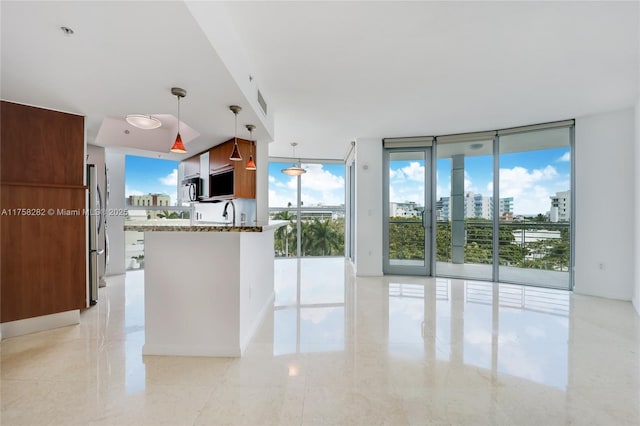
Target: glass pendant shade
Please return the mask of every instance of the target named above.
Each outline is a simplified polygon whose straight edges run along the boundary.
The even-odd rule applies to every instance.
[[[176,153],[185,153],[187,152],[184,145],[180,135],[180,133],[178,133],[174,143],[170,150],[171,152]]]
[[[245,126],[250,133],[250,139],[249,137],[250,147],[250,154],[249,159],[245,167],[246,170],[253,170],[255,171],[257,169],[256,164],[253,158],[253,147],[254,143],[252,135],[252,133],[255,128],[255,126],[251,124],[248,124]]]
[[[234,114],[235,118],[234,137],[234,144],[232,152],[228,160],[235,161],[241,161],[242,157],[239,151],[237,140],[237,114],[241,111],[241,107],[236,105],[232,105],[228,107]]]
[[[232,161],[241,161],[242,159],[241,155],[240,155],[237,143],[237,140],[234,144],[233,150],[229,158]]]
[[[296,165],[293,165],[284,169],[281,170],[281,172],[290,176],[299,176],[306,173],[307,171],[300,166],[300,164]]]
[[[161,127],[162,122],[158,119],[149,115],[132,114],[126,116],[126,121],[133,126],[141,129],[148,130],[155,129]]]
[[[180,133],[180,98],[185,97],[187,91],[181,88],[173,87],[171,90],[171,94],[177,97],[177,135],[175,140],[171,148],[170,147],[170,152],[175,153],[185,153],[187,152],[182,140]]]
[[[250,155],[249,159],[246,165],[246,170],[256,170],[257,168],[252,155]]]
[[[301,167],[301,163],[299,160],[298,163],[286,168],[282,169],[281,172],[287,175],[292,176],[299,176],[306,173],[307,171]],[[295,143],[290,143],[293,148],[293,157],[295,157],[295,148],[298,144],[294,142]]]

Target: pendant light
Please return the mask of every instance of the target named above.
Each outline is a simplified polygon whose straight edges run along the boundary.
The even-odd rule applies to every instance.
[[[257,168],[252,154],[253,152],[253,146],[254,142],[253,140],[252,133],[255,128],[255,125],[249,124],[245,126],[250,133],[250,154],[249,159],[246,165],[246,170],[256,170]]]
[[[281,172],[290,176],[299,176],[307,172],[306,170],[301,167],[301,163],[298,159],[298,163],[286,168],[281,170]],[[291,145],[293,148],[293,156],[295,159],[295,147],[299,144],[295,142],[292,142]]]
[[[150,115],[132,114],[126,116],[126,121],[131,125],[138,128],[145,130],[149,130],[159,128],[162,124],[160,120]]]
[[[231,154],[228,160],[235,161],[241,161],[242,157],[240,154],[237,142],[237,114],[241,111],[241,107],[236,105],[232,105],[228,108],[234,113],[235,119],[234,142],[234,146]]]
[[[186,90],[179,88],[175,87],[171,89],[171,93],[177,97],[178,101],[178,130],[176,138],[173,145],[170,150],[171,152],[176,153],[185,153],[187,152],[184,146],[180,133],[180,98],[187,96],[186,95]]]

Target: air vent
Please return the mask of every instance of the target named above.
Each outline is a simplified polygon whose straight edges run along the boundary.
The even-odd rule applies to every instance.
[[[257,98],[258,102],[264,114],[267,115],[267,106],[266,102],[263,97],[260,91],[258,89]]]

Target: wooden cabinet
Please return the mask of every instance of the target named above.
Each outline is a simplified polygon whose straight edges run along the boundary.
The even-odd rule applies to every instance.
[[[238,138],[237,141],[240,153],[242,157],[242,161],[232,161],[228,159],[233,149],[234,140],[233,138],[208,150],[209,158],[209,174],[216,174],[233,170],[233,193],[227,195],[212,197],[212,200],[218,199],[241,198],[255,199],[256,195],[256,173],[252,170],[246,170],[246,164],[252,151],[255,159],[255,144],[251,141]],[[184,161],[189,161],[193,158],[199,158],[201,154],[198,154]],[[209,179],[209,176],[200,175],[202,179]],[[185,177],[186,175],[187,165],[185,163]]]
[[[1,106],[1,147],[0,168],[1,172],[0,199],[3,214],[0,219],[2,231],[0,263],[1,261],[0,322],[7,322],[84,308],[86,304],[86,218],[84,214],[86,191],[83,180],[84,160],[84,117],[60,112],[2,101]]]
[[[233,167],[233,161],[229,160],[229,157],[232,151],[233,140],[229,145],[229,141],[211,148],[209,152],[210,166],[210,172],[213,173],[229,168]]]
[[[252,142],[248,140],[238,139],[238,147],[243,161],[234,161],[234,198],[247,198],[252,199],[256,198],[256,172],[253,170],[246,170],[246,164],[249,158]],[[233,148],[233,139],[227,142],[229,155]],[[255,154],[255,146],[253,150]]]

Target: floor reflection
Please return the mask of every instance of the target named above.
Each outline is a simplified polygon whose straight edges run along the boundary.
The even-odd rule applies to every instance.
[[[424,362],[445,361],[455,365],[466,365],[486,369],[493,375],[506,374],[561,389],[567,387],[570,298],[570,293],[565,291],[477,281],[437,278],[389,277],[384,279],[388,292],[378,316],[384,321],[367,324],[368,329],[379,323],[381,330],[366,330],[369,335],[382,336],[388,355],[402,359],[412,358]],[[273,323],[273,354],[316,353],[336,351],[353,351],[361,338],[358,320],[353,317],[359,308],[368,307],[371,302],[361,285],[345,271],[344,259],[285,259],[276,261],[276,299]],[[377,311],[372,306],[368,315]],[[351,334],[352,340],[345,339]]]
[[[345,347],[345,281],[346,267],[344,258],[324,258],[320,259],[278,259],[275,263],[275,279],[274,286],[275,292],[274,315],[274,339],[273,352],[275,356],[294,353],[342,351]]]

